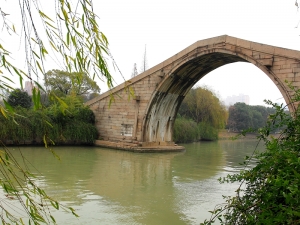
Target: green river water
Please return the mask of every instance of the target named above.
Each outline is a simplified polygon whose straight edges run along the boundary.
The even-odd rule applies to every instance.
[[[42,147],[25,147],[19,148],[25,156],[39,172],[37,181],[48,194],[62,203],[74,208],[80,217],[78,218],[64,212],[54,212],[58,224],[92,224],[151,225],[170,224],[174,225],[185,224],[198,224],[210,216],[209,210],[213,209],[216,204],[223,202],[222,195],[233,195],[238,184],[220,184],[216,179],[238,171],[243,168],[239,164],[246,155],[251,155],[256,146],[257,140],[220,140],[216,142],[206,142],[185,144],[186,151],[181,153],[163,153],[159,154],[145,153],[134,153],[97,147],[57,147],[53,148],[60,157],[60,162],[47,150]]]

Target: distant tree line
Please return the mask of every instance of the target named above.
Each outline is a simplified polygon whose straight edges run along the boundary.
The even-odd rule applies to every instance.
[[[263,106],[255,106],[247,105],[244,103],[239,102],[231,106],[227,109],[219,99],[215,93],[206,87],[198,87],[193,89],[187,94],[180,107],[177,116],[174,127],[173,140],[180,143],[190,142],[202,140],[217,140],[218,136],[219,130],[225,128],[232,132],[241,132],[245,130],[252,129],[252,132],[257,132],[259,128],[261,128],[265,126],[269,116],[270,115],[275,113],[277,109]],[[284,113],[289,114],[286,110]],[[282,128],[278,128],[278,131]]]
[[[247,105],[244,103],[239,102],[229,107],[229,116],[228,120],[227,127],[229,131],[238,132],[252,128],[254,131],[265,126],[267,121],[270,114],[274,114],[277,110],[275,108],[260,106],[255,106]],[[287,114],[290,112],[286,111],[284,112]]]
[[[179,109],[177,118],[175,122],[173,140],[176,142],[188,142],[202,140],[218,140],[218,131],[225,127],[227,121],[228,115],[226,108],[213,91],[206,87],[198,87],[190,90],[183,101]]]

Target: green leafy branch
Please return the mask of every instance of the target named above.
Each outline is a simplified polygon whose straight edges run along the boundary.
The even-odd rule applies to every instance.
[[[213,224],[217,219],[222,224],[299,224],[300,220],[300,206],[299,202],[300,196],[300,160],[299,162],[300,153],[299,149],[300,143],[300,111],[298,106],[291,116],[285,113],[286,106],[276,104],[269,101],[265,101],[277,110],[274,114],[269,116],[269,120],[264,128],[259,129],[258,141],[263,141],[266,149],[264,152],[254,152],[252,156],[246,157],[244,162],[245,168],[240,173],[227,176],[219,179],[220,183],[228,182],[229,183],[239,182],[240,184],[236,192],[235,196],[223,196],[225,203],[217,206],[212,212],[212,216],[209,220],[205,220],[202,224]],[[290,86],[291,89],[294,93],[292,104],[298,103],[300,99],[300,91]],[[272,130],[277,130],[279,127],[283,131],[276,137],[270,136]],[[250,160],[256,164],[253,168],[248,168]]]

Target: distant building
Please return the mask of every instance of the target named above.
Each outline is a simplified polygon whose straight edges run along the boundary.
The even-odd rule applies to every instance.
[[[31,81],[25,81],[25,84],[24,91],[28,93],[29,96],[33,95],[32,94],[33,86]]]
[[[237,96],[238,95],[228,96],[225,100],[225,105],[229,106],[232,105],[233,105],[238,102],[242,102],[248,105],[249,105],[250,101],[250,97],[248,95],[240,94]]]

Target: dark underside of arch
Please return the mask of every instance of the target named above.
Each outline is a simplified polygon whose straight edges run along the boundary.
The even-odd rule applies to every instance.
[[[150,104],[144,124],[143,141],[148,142],[168,142],[172,141],[172,137],[173,127],[177,112],[183,99],[188,91],[204,76],[215,69],[227,64],[237,62],[247,62],[246,60],[236,55],[216,52],[214,52],[191,59],[179,67],[169,75],[165,79],[155,92]]]

